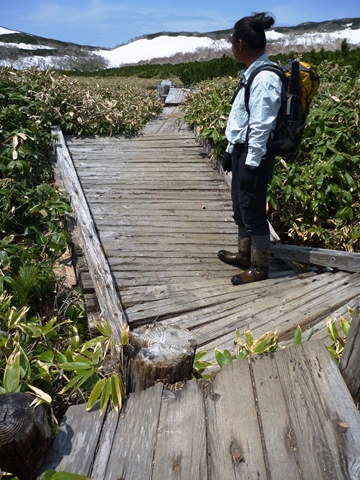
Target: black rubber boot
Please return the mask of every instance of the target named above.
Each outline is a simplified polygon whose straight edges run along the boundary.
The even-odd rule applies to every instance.
[[[234,253],[224,250],[220,250],[218,253],[218,257],[221,261],[225,263],[236,267],[245,269],[250,267],[251,265],[250,253],[251,249],[251,237],[247,235],[245,229],[239,227],[238,246],[238,252]]]
[[[251,264],[250,269],[240,274],[233,276],[231,281],[233,285],[238,285],[264,280],[268,278],[268,268],[270,261],[270,236],[252,236],[251,255]],[[256,248],[258,246],[261,248]]]

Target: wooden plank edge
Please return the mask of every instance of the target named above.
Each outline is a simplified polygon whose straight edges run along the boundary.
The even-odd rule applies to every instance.
[[[58,165],[65,188],[70,196],[76,222],[77,230],[83,247],[83,251],[96,293],[103,316],[110,325],[115,343],[120,343],[123,329],[127,322],[115,287],[111,271],[99,240],[83,190],[74,166],[60,127],[54,125],[51,129],[54,148],[58,161]]]
[[[338,269],[353,273],[360,272],[360,253],[332,250],[317,248],[277,244],[271,247],[271,253],[274,259],[297,262],[316,265]]]

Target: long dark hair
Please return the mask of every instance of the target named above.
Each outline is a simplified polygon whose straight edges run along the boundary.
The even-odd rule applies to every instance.
[[[243,18],[236,22],[233,30],[232,39],[233,44],[236,46],[240,39],[246,44],[249,49],[254,50],[263,50],[266,46],[266,39],[265,30],[268,30],[275,22],[274,16],[270,13],[256,13],[254,14]]]

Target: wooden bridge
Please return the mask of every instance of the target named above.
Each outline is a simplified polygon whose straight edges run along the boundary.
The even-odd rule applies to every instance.
[[[328,317],[348,316],[347,306],[354,307],[360,302],[360,255],[308,249],[297,251],[274,245],[269,280],[235,287],[229,281],[237,270],[217,260],[217,251],[222,248],[235,248],[238,235],[232,219],[231,197],[228,186],[190,130],[178,121],[182,116],[177,107],[165,107],[163,114],[156,117],[137,137],[68,137],[66,141],[126,318],[132,328],[157,322],[190,330],[196,338],[198,350],[207,350],[206,360],[214,361],[214,348],[233,350],[236,328],[243,332],[249,325],[255,338],[270,330],[278,330],[280,341],[289,342],[298,324],[305,330],[315,328],[312,342],[279,351],[271,357],[262,357],[229,365],[208,382],[191,380],[180,386],[166,387],[160,383],[144,391],[130,395],[120,416],[112,412],[101,418],[98,411],[86,413],[83,405],[70,408],[43,469],[52,468],[90,476],[93,480],[188,479],[331,479],[360,478],[360,418],[340,373],[325,349],[324,342],[328,342],[325,326]],[[80,240],[76,247],[76,271],[83,293],[89,318],[101,314],[95,286],[84,255],[87,246]],[[308,262],[307,269],[296,269],[290,259]]]

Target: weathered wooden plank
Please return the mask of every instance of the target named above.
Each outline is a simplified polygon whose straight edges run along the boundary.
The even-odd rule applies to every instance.
[[[200,208],[187,212],[182,211],[176,212],[167,211],[155,212],[151,209],[143,212],[135,211],[132,213],[124,212],[120,213],[118,209],[113,209],[110,214],[108,208],[106,212],[100,211],[100,209],[92,208],[92,212],[97,215],[96,224],[106,224],[106,220],[111,224],[117,222],[116,224],[133,225],[137,226],[141,225],[148,226],[154,226],[155,221],[165,225],[174,226],[177,224],[183,225],[202,222],[207,228],[213,225],[222,227],[225,222],[232,234],[235,235],[231,216],[225,212],[220,210],[216,213],[207,211]]]
[[[100,232],[105,229],[107,231],[121,231],[124,237],[127,234],[133,236],[137,234],[140,237],[145,231],[147,235],[161,235],[161,236],[173,233],[174,234],[186,234],[187,232],[199,235],[198,241],[201,242],[201,236],[205,234],[219,235],[224,234],[233,235],[234,233],[231,225],[224,221],[219,223],[213,222],[179,222],[158,224],[148,225],[147,224],[146,220],[144,220],[145,226],[142,226],[141,222],[138,222],[132,227],[129,222],[123,222],[115,217],[110,217],[108,221],[99,218],[95,221],[99,231]]]
[[[228,324],[223,319],[219,320],[226,325],[223,327],[224,335],[221,334],[220,329],[207,333],[207,337],[202,337],[207,326],[201,327],[201,337],[199,333],[196,334],[198,346],[209,352],[204,359],[212,361],[213,357],[213,349],[218,347],[221,351],[225,348],[232,348],[233,342],[235,338],[235,328],[239,328],[242,332],[249,325],[254,336],[258,337],[267,331],[273,331],[278,330],[280,341],[287,340],[292,338],[296,327],[300,325],[303,330],[316,324],[318,320],[323,318],[324,316],[329,315],[341,305],[345,305],[354,297],[359,294],[359,289],[356,281],[353,285],[344,285],[340,288],[334,285],[337,293],[336,296],[331,296],[326,293],[333,290],[326,288],[318,296],[314,295],[310,300],[309,294],[293,301],[285,312],[275,307],[269,312],[264,308],[258,312],[255,304],[250,312],[246,304],[240,313],[229,315]],[[213,323],[213,328],[216,329],[216,319]],[[230,333],[225,333],[228,328]],[[252,314],[255,310],[257,314]],[[229,328],[233,326],[233,331]],[[206,338],[210,341],[205,342]]]
[[[131,205],[133,209],[140,208],[140,204],[143,203],[145,208],[157,205],[161,208],[164,203],[168,202],[168,208],[173,208],[177,206],[179,210],[184,204],[184,210],[188,210],[189,204],[194,203],[194,209],[199,207],[203,210],[207,210],[208,206],[221,210],[221,208],[231,214],[231,206],[229,209],[229,204],[231,200],[229,192],[214,188],[214,193],[210,194],[205,190],[200,191],[194,190],[185,190],[185,192],[177,191],[175,195],[170,195],[171,192],[165,190],[156,196],[152,194],[151,189],[148,191],[136,192],[138,191],[130,192],[125,190],[122,194],[115,189],[110,191],[104,187],[98,186],[92,189],[88,188],[86,192],[88,198],[95,204],[109,203],[110,205],[119,202],[119,205]],[[197,202],[193,202],[198,198],[196,197],[200,197]],[[208,201],[205,203],[202,197]]]
[[[92,461],[91,476],[92,480],[104,480],[107,478],[106,474],[109,457],[113,448],[116,448],[116,444],[114,444],[114,438],[120,417],[124,412],[118,413],[113,409],[109,409],[106,415],[106,417],[98,444],[98,449],[94,453]],[[92,424],[88,423],[88,428]]]
[[[282,386],[282,390],[286,398],[287,411],[291,421],[288,432],[292,429],[292,445],[296,446],[298,463],[303,478],[310,478],[328,480],[356,479],[360,478],[360,416],[342,378],[339,370],[322,344],[317,341],[310,341],[297,346],[280,350],[274,355],[277,365]],[[260,405],[261,416],[269,414],[266,410],[271,400],[269,396],[266,404]],[[274,403],[278,400],[274,398]]]
[[[150,148],[162,143],[171,149],[173,144],[165,143],[169,140],[175,144],[179,144],[180,146],[187,145],[192,145],[196,146],[196,141],[193,135],[190,131],[183,131],[180,135],[175,137],[170,133],[147,135],[140,134],[131,136],[118,136],[120,135],[108,136],[82,137],[66,136],[66,140],[69,145],[75,144],[78,148],[89,149],[102,147],[109,148],[116,146],[123,148],[131,148],[138,143],[148,145]]]
[[[176,195],[178,191],[181,191],[183,196],[187,192],[195,191],[198,195],[203,192],[213,192],[217,182],[207,182],[203,184],[193,183],[189,181],[185,189],[184,184],[170,181],[165,184],[162,182],[158,183],[154,180],[152,187],[153,196],[158,191],[163,192],[170,191],[174,195]],[[135,182],[127,182],[123,184],[119,181],[114,181],[113,185],[106,181],[99,181],[99,187],[105,188],[106,186],[114,192],[120,192],[122,193],[128,191],[133,192],[136,187],[138,196],[140,194],[144,191],[146,192],[149,188],[149,184],[147,182],[143,183],[134,181]],[[96,182],[89,182],[83,181],[83,187],[85,192],[89,188],[98,188]]]
[[[203,322],[197,326],[202,330],[202,338],[206,337],[206,327],[204,330],[204,325],[208,324],[212,331],[219,332],[219,326],[212,327],[214,320],[214,316],[219,321],[219,314],[223,315],[225,324],[228,325],[226,320],[232,312],[238,313],[244,305],[251,302],[255,306],[255,300],[262,300],[264,297],[264,290],[260,288],[249,288],[243,291],[243,295],[239,296],[238,291],[229,286],[224,292],[216,288],[203,289],[197,292],[189,290],[173,294],[168,300],[163,298],[148,303],[140,300],[134,307],[127,308],[127,313],[130,322],[143,318],[146,314],[150,318],[161,318],[164,314],[171,319],[172,322],[182,324],[178,316],[185,311],[187,313],[197,309],[199,312],[198,318]],[[295,278],[290,280],[276,279],[271,283],[271,289],[274,305],[278,305],[278,298],[280,297],[284,303],[289,302],[289,298],[295,298],[306,293],[305,288],[303,293],[299,292],[299,287],[302,286],[303,279]],[[269,299],[265,298],[263,309],[270,308]],[[229,322],[231,331],[234,331],[236,327]],[[314,285],[310,285],[308,289],[314,289]],[[191,325],[191,329],[195,327],[195,323]]]
[[[173,298],[183,300],[189,298],[189,302],[194,297],[204,301],[215,302],[223,303],[223,296],[235,298],[239,298],[238,291],[229,287],[229,285],[224,283],[222,279],[217,278],[203,282],[198,282],[192,283],[188,282],[184,285],[177,284],[173,285],[169,284],[157,286],[148,286],[136,287],[122,291],[121,296],[123,304],[127,306],[127,308],[134,307],[136,312],[136,304],[146,304],[150,309],[152,304],[164,302],[164,303],[171,304]],[[275,282],[281,282],[282,278],[278,278],[267,281],[270,289],[269,283],[276,284]],[[301,274],[301,278],[305,280],[305,275],[315,275],[311,272],[307,274]],[[286,280],[287,284],[290,282],[290,276]]]
[[[119,249],[125,252],[134,250],[145,253],[154,251],[158,251],[161,259],[162,248],[167,248],[170,252],[173,248],[175,252],[182,247],[184,257],[189,256],[196,256],[196,251],[201,255],[202,251],[209,253],[210,257],[216,260],[218,251],[223,245],[234,244],[236,240],[234,232],[226,230],[215,234],[205,228],[201,231],[197,231],[193,228],[189,233],[172,231],[168,232],[164,231],[165,227],[162,227],[163,231],[159,232],[156,228],[152,229],[144,229],[141,235],[139,225],[134,233],[112,226],[105,226],[99,227],[99,234],[103,242],[109,247],[109,251]],[[203,244],[204,250],[200,249]],[[274,261],[274,265],[279,264]]]
[[[98,443],[104,419],[104,416],[100,416],[99,407],[94,407],[90,412],[86,411],[85,404],[69,406],[60,424],[59,431],[50,449],[38,474],[38,479],[42,478],[42,474],[47,470],[65,471],[71,473],[87,476],[89,476],[93,459]],[[91,435],[89,435],[89,425],[91,425]]]
[[[195,212],[207,213],[209,215],[213,215],[220,212],[227,217],[230,215],[231,204],[229,198],[227,202],[220,199],[218,200],[214,199],[206,204],[199,202],[194,204],[194,202],[185,200],[181,201],[176,200],[170,201],[160,201],[152,203],[153,204],[144,203],[142,199],[135,198],[130,202],[121,198],[116,201],[112,200],[104,201],[100,198],[98,199],[94,198],[91,202],[91,211],[95,214],[107,212],[110,210],[115,213],[119,213],[133,215],[139,212],[150,214],[154,212],[154,208],[156,205],[156,213],[164,212],[164,214],[171,214],[182,215]],[[234,228],[234,235],[235,233],[235,227]]]
[[[167,168],[171,170],[181,169],[188,165],[190,169],[194,170],[203,168],[204,170],[209,169],[209,161],[197,149],[198,147],[189,147],[185,150],[179,151],[179,148],[173,150],[163,149],[159,152],[159,148],[154,149],[154,151],[150,151],[144,146],[144,152],[137,151],[141,146],[133,151],[122,152],[111,150],[104,152],[100,151],[92,154],[87,152],[77,152],[71,149],[71,153],[74,158],[75,164],[81,169],[93,167],[97,168],[102,165],[119,169],[124,169],[127,165],[130,170],[135,170],[143,168],[153,170],[157,167],[159,171]],[[86,156],[87,161],[83,160]],[[214,174],[217,172],[211,170]],[[220,180],[222,178],[217,174]]]
[[[163,385],[159,382],[158,384],[144,391],[138,392],[130,395],[125,404],[125,408],[121,415],[114,437],[112,447],[106,469],[106,477],[102,476],[104,469],[99,467],[99,474],[94,468],[101,463],[96,460],[92,474],[93,480],[117,480],[122,478],[128,480],[150,480],[152,477],[152,465],[154,452],[156,444],[157,429],[161,405]]]
[[[148,180],[146,177],[150,174],[154,176],[155,181],[166,181],[166,183],[170,180],[183,181],[187,181],[190,173],[192,177],[192,181],[200,182],[209,180],[211,182],[220,180],[212,174],[207,174],[195,168],[186,169],[183,165],[181,168],[169,168],[159,169],[159,167],[153,167],[152,169],[144,168],[139,168],[127,169],[123,172],[118,170],[113,170],[101,171],[90,168],[86,170],[77,168],[77,172],[87,181],[91,180],[95,182],[99,182],[102,179],[107,186],[117,182],[125,183],[123,182],[135,183],[135,176],[140,183]],[[105,177],[112,177],[110,179]]]
[[[90,274],[96,291],[103,316],[108,322],[111,328],[114,341],[119,344],[121,339],[121,334],[126,321],[114,284],[111,272],[102,249],[82,188],[76,173],[62,133],[60,127],[52,127],[51,131],[62,177],[66,191],[70,194],[71,203],[73,207],[79,235],[81,239]]]
[[[247,360],[226,365],[216,377],[206,400],[208,443],[209,480],[222,479],[233,480],[268,478],[266,470],[266,460],[263,455],[263,451],[261,433],[258,422],[255,399],[252,387],[252,380]]]
[[[159,421],[152,479],[207,479],[207,458],[205,408],[201,385],[194,380],[188,382],[179,390],[164,390]]]
[[[312,331],[311,339],[316,340],[320,340],[326,345],[331,345],[333,342],[328,334],[326,326],[329,318],[329,313],[320,318],[314,326],[303,331],[303,338],[306,340]],[[332,311],[330,317],[337,320],[337,325],[339,330],[341,330],[340,323],[340,317],[344,317],[348,321],[350,321],[350,316],[348,308],[356,309],[355,308],[360,302],[360,291],[359,294],[355,296],[344,304],[339,306],[338,308]],[[291,339],[281,342],[281,345],[286,346],[292,344],[293,340],[291,337]]]
[[[342,357],[340,363],[340,370],[352,396],[359,400],[360,396],[360,303],[355,308],[353,317],[351,323],[350,330],[345,345]]]
[[[331,250],[327,250],[318,248],[298,247],[299,246],[285,245],[278,244],[271,247],[271,252],[274,258],[290,261],[295,261],[309,264],[313,264],[331,267],[351,272],[360,272],[360,253]]]
[[[96,222],[97,226],[133,226],[137,228],[142,225],[147,230],[149,226],[155,230],[160,227],[167,227],[170,229],[174,229],[178,226],[179,230],[187,226],[194,228],[197,226],[198,231],[204,228],[210,231],[217,231],[226,228],[230,233],[234,235],[234,228],[230,217],[226,218],[224,214],[216,218],[214,214],[209,216],[203,215],[201,211],[200,211],[187,215],[166,215],[162,214],[154,215],[148,215],[144,214],[136,215],[116,215],[113,213],[101,214],[97,215]]]
[[[322,275],[304,281],[295,277],[278,280],[274,282],[267,280],[260,283],[244,285],[237,289],[239,293],[237,302],[220,303],[216,306],[203,309],[195,313],[191,319],[180,316],[172,317],[171,321],[186,325],[188,329],[201,327],[203,340],[207,341],[207,332],[212,336],[214,331],[221,337],[223,327],[235,332],[236,324],[240,325],[244,321],[251,325],[268,325],[282,315],[288,314],[290,319],[295,310],[309,302],[309,294],[315,299],[321,298],[322,293],[328,291],[330,282],[336,289],[345,281],[343,275],[337,276]],[[231,320],[230,315],[235,315],[235,324]]]
[[[283,388],[282,381],[275,359],[278,360],[278,354],[271,356],[266,355],[258,356],[253,356],[249,365],[253,382],[254,394],[257,402],[259,421],[263,438],[264,455],[266,458],[270,474],[270,478],[277,479],[285,479],[300,480],[304,479],[300,471],[298,453],[296,441],[296,434],[294,430],[287,406],[287,396],[286,392]]]
[[[124,200],[131,201],[134,199],[139,199],[145,203],[150,202],[156,203],[158,201],[160,202],[166,200],[174,200],[174,196],[178,202],[183,200],[192,201],[205,204],[210,201],[215,197],[225,202],[229,200],[229,196],[228,193],[216,190],[202,190],[182,191],[180,190],[176,191],[176,196],[172,190],[158,190],[156,193],[151,191],[144,191],[140,192],[125,190],[110,190],[105,188],[97,187],[98,188],[85,189],[86,197],[90,200],[97,197],[104,199],[109,198],[113,201],[117,198]]]
[[[189,91],[188,89],[183,89],[179,88],[171,87],[167,96],[165,100],[165,104],[166,106],[170,106],[184,104],[186,99],[186,96]]]

